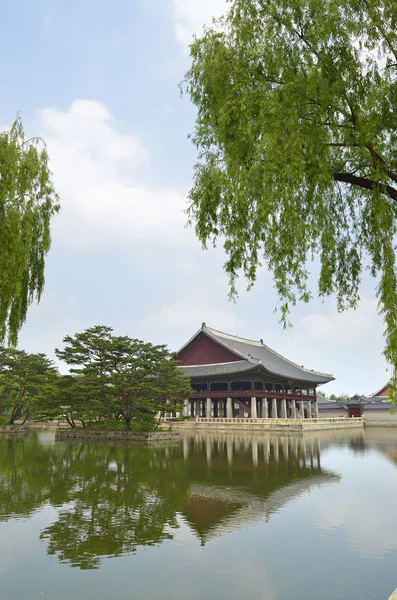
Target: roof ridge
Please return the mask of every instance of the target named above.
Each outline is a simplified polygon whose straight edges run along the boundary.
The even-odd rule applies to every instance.
[[[264,344],[259,340],[253,340],[248,338],[244,338],[239,336],[235,336],[207,326],[205,326],[205,330],[208,330],[228,339],[244,341],[254,345],[261,346]]]

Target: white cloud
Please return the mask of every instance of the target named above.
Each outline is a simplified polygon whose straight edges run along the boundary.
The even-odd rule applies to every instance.
[[[221,16],[227,12],[227,4],[226,0],[173,0],[172,4],[175,27],[175,34],[178,41],[186,46],[190,44],[194,33],[200,33],[204,25],[211,25],[212,18]]]
[[[332,342],[344,342],[366,336],[372,331],[378,336],[382,329],[381,319],[377,313],[377,299],[372,299],[362,298],[357,309],[352,311],[352,309],[339,313],[335,310],[331,315],[324,315],[317,313],[313,313],[303,317],[302,322],[306,329],[306,333],[312,340]]]
[[[146,323],[172,329],[186,330],[189,338],[196,331],[203,321],[217,329],[231,333],[235,333],[237,327],[237,332],[240,336],[245,323],[232,312],[216,308],[205,302],[191,302],[188,300],[181,300],[171,305],[164,306],[157,311],[146,318]]]
[[[185,195],[173,189],[157,189],[142,180],[142,169],[148,159],[148,153],[138,138],[133,135],[117,132],[115,121],[105,105],[96,101],[81,99],[73,102],[67,110],[47,109],[40,110],[41,134],[47,142],[51,165],[57,190],[61,197],[62,210],[54,223],[53,238],[70,246],[87,245],[97,242],[109,241],[132,244],[144,241],[174,245],[186,245],[193,240],[193,232],[184,228],[186,217],[183,211],[185,207]]]

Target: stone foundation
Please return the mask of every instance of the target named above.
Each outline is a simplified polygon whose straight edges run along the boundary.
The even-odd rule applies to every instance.
[[[88,429],[68,429],[60,428],[56,430],[55,441],[67,441],[71,440],[92,441],[126,441],[149,445],[163,443],[178,442],[180,438],[180,434],[176,431],[146,432],[116,431],[104,431]]]
[[[369,420],[364,417],[365,422],[365,426],[366,428],[370,427],[374,427],[378,428],[380,427],[385,428],[383,427],[392,428],[397,427],[397,420],[380,420],[382,421]]]
[[[259,431],[310,431],[319,430],[364,428],[364,418],[345,418],[340,418],[298,419],[273,419],[213,418],[209,419],[205,418],[199,418],[195,420],[189,420],[182,423],[173,423],[171,426],[172,430],[180,430],[180,431],[192,429],[197,430],[205,429],[212,430],[234,430],[232,429]]]
[[[29,431],[29,427],[28,426],[16,425],[11,425],[9,426],[0,426],[0,434],[7,433],[5,434],[16,433],[25,433]]]

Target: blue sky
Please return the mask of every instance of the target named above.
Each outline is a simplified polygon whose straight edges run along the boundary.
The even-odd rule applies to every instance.
[[[240,298],[236,304],[228,302],[228,283],[222,269],[224,258],[222,249],[203,251],[192,230],[185,229],[186,196],[192,181],[195,151],[187,136],[193,130],[195,113],[187,98],[180,98],[178,85],[189,65],[188,45],[192,34],[224,10],[225,0],[125,0],[103,1],[19,0],[1,2],[2,34],[0,44],[3,58],[0,125],[7,128],[20,110],[27,133],[44,137],[48,145],[54,177],[63,208],[54,222],[52,248],[47,260],[46,289],[40,306],[32,306],[20,337],[20,346],[32,352],[46,352],[53,357],[53,348],[61,346],[63,336],[97,324],[109,324],[120,332],[178,349],[205,320],[209,326],[243,336],[263,339],[269,346],[305,367],[333,373],[337,380],[327,386],[327,392],[370,393],[378,390],[389,377],[383,357],[382,321],[376,314],[375,282],[364,278],[360,309],[338,315],[334,299],[297,307],[292,314],[293,329],[284,333],[273,310],[277,303],[270,275],[264,269],[255,288],[247,294],[243,280],[239,282]]]

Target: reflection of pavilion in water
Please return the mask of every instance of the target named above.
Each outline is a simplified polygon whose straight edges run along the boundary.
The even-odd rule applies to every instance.
[[[222,436],[218,432],[216,436],[206,435],[187,436],[183,438],[183,452],[191,488],[189,500],[183,511],[183,517],[201,540],[202,544],[209,540],[242,527],[260,522],[267,522],[271,515],[283,508],[287,503],[314,488],[339,480],[338,476],[321,468],[320,455],[320,444],[318,438],[280,437],[262,439],[226,434]]]

